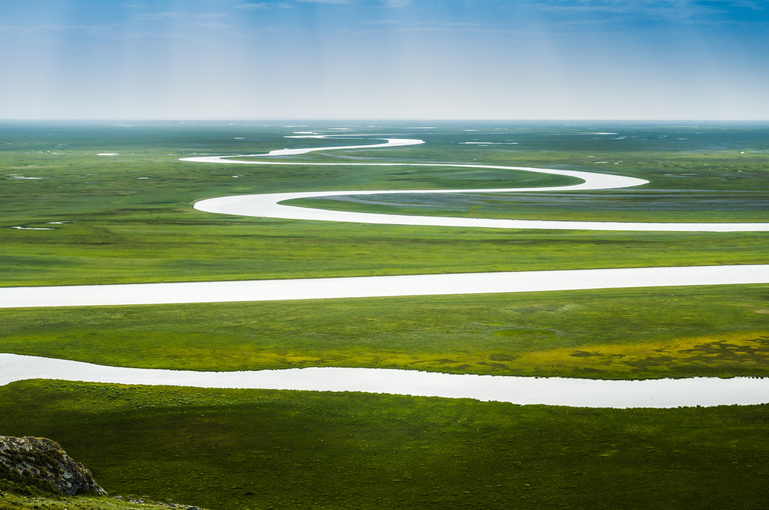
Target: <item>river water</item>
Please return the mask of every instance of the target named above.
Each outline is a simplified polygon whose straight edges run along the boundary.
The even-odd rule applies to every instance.
[[[599,408],[669,408],[683,406],[706,406],[769,403],[769,378],[699,378],[626,381],[449,374],[402,370],[359,368],[313,368],[240,372],[204,372],[113,367],[73,361],[0,353],[0,385],[26,379],[44,379],[137,385],[162,385],[213,388],[240,388],[342,392],[347,391],[450,398],[467,398],[485,401]]]

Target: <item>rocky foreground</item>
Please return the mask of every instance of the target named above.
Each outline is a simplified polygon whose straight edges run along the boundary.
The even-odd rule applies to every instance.
[[[146,503],[141,499],[124,501],[120,496],[114,498],[103,498],[108,493],[96,483],[88,469],[68,456],[59,443],[45,438],[0,436],[0,510],[12,508],[19,510],[47,508],[51,510],[127,510],[150,509],[199,510],[199,508],[171,503]]]
[[[104,495],[108,494],[94,480],[90,471],[67,455],[59,443],[45,438],[0,436],[0,478],[21,485],[33,486],[56,493],[63,493],[69,495],[87,494]]]

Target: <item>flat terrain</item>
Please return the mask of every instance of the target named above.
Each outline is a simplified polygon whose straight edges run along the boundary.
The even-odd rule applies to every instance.
[[[201,213],[189,207],[196,200],[224,195],[298,190],[460,188],[566,185],[574,179],[523,172],[411,167],[302,167],[301,161],[445,162],[507,164],[610,172],[652,180],[649,186],[607,193],[599,209],[592,209],[599,196],[574,192],[536,198],[540,206],[513,195],[501,201],[490,196],[478,211],[470,195],[443,198],[460,204],[423,204],[407,212],[498,217],[622,220],[638,214],[641,221],[720,221],[766,221],[766,153],[735,150],[750,142],[761,148],[761,129],[705,130],[700,142],[665,141],[675,130],[638,130],[621,141],[605,136],[556,136],[531,129],[482,134],[520,141],[517,145],[483,147],[458,143],[482,136],[456,128],[435,134],[419,133],[428,143],[412,147],[318,153],[281,158],[297,166],[228,165],[181,162],[179,156],[265,152],[274,147],[341,144],[339,140],[283,139],[291,130],[223,126],[163,128],[40,126],[36,124],[1,128],[3,181],[0,190],[2,216],[0,232],[2,285],[55,285],[280,278],[681,265],[753,264],[766,261],[764,233],[639,233],[564,231],[523,231],[346,224],[259,219]],[[713,141],[719,134],[728,140],[728,148]],[[396,210],[406,207],[415,197],[400,197],[408,203],[394,206]],[[118,156],[96,156],[107,151]]]
[[[768,263],[767,233],[657,233],[537,231],[381,226],[245,218],[195,212],[190,206],[195,200],[231,194],[304,190],[535,187],[571,184],[569,178],[514,172],[469,171],[442,167],[312,167],[301,162],[459,162],[601,171],[650,180],[646,187],[607,192],[436,197],[380,195],[360,199],[307,201],[305,205],[369,211],[480,217],[614,221],[767,221],[769,126],[575,126],[441,125],[435,130],[414,132],[397,124],[359,130],[425,140],[420,146],[307,154],[280,159],[296,165],[274,166],[180,163],[179,157],[259,153],[287,147],[343,145],[337,140],[285,139],[295,128],[236,125],[157,124],[133,127],[20,123],[0,125],[0,286],[223,280],[429,273]],[[33,381],[0,387],[2,434],[51,436],[94,471],[95,478],[111,493],[148,495],[214,508],[632,508],[762,508],[766,500],[767,406],[639,410],[579,409],[377,395],[175,389]],[[293,302],[0,310],[0,350],[123,366],[220,370],[329,366],[406,368],[457,373],[634,379],[703,376],[768,375],[769,288],[765,285],[740,286]]]
[[[3,351],[121,366],[215,371],[272,369],[323,366],[417,369],[453,373],[634,379],[699,376],[769,376],[769,290],[766,285],[583,291],[549,293],[311,301],[0,310],[0,329]]]
[[[68,452],[92,468],[96,480],[113,492],[144,494],[216,508],[372,508],[487,508],[496,509],[521,508],[765,508],[766,478],[769,474],[769,406],[732,406],[709,408],[606,410],[485,403],[475,401],[359,394],[155,388],[37,381],[0,388],[4,427],[9,434],[32,433],[59,438]]]

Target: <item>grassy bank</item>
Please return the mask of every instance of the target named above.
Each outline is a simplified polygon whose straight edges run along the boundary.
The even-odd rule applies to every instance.
[[[124,500],[101,496],[29,496],[12,492],[0,492],[0,510],[38,510],[42,509],[51,510],[185,510],[191,506],[185,505],[171,506],[161,503],[140,503],[136,500],[128,499]]]
[[[322,366],[398,368],[460,373],[635,379],[640,378],[706,376],[769,376],[769,286],[745,286],[666,288],[487,295],[276,302],[0,310],[0,351],[93,362],[108,365],[199,370],[248,370]]]
[[[280,508],[685,508],[764,508],[767,493],[765,479],[769,475],[768,406],[624,410],[578,409],[378,395],[228,390],[196,390],[60,383],[55,381],[18,383],[0,389],[4,432],[38,434],[56,438],[73,455],[91,468],[98,483],[113,493],[151,494],[155,497],[197,502],[213,509]]]
[[[702,191],[687,193],[685,200],[677,190],[648,192],[633,190],[619,190],[614,192],[582,192],[493,194],[385,194],[300,199],[285,201],[286,205],[357,212],[430,216],[542,220],[646,222],[690,222],[695,223],[766,222],[769,205],[769,194],[762,192],[741,191],[737,192]]]
[[[242,219],[185,211],[172,218],[162,214],[137,218],[76,220],[50,231],[0,229],[2,286],[57,285],[322,277],[406,274],[692,265],[755,264],[766,263],[766,233],[615,233],[560,231],[517,231],[379,226]],[[48,227],[43,222],[26,224]]]

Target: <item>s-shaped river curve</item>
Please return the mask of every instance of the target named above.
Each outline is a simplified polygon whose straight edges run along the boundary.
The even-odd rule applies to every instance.
[[[206,212],[244,216],[299,220],[308,220],[419,226],[464,227],[519,229],[562,229],[573,230],[703,232],[746,232],[769,231],[769,223],[651,223],[629,222],[561,221],[492,219],[398,215],[325,210],[284,205],[280,203],[295,199],[351,195],[402,194],[495,193],[519,192],[590,191],[625,188],[648,184],[646,180],[630,177],[582,171],[491,165],[434,163],[337,163],[312,162],[300,164],[312,166],[409,166],[512,170],[572,177],[582,180],[580,184],[553,187],[429,190],[349,190],[259,194],[220,197],[198,201],[194,206],[198,210]],[[425,141],[413,139],[386,139],[387,143],[382,144],[317,148],[284,149],[262,154],[231,156],[213,156],[181,158],[182,161],[197,162],[254,165],[296,165],[296,162],[256,161],[239,160],[230,158],[285,156],[320,151],[367,148],[380,148],[421,144]],[[306,138],[324,138],[321,134]]]
[[[754,404],[769,402],[769,378],[702,378],[635,381],[615,381],[442,374],[385,369],[317,368],[247,372],[199,372],[108,367],[79,362],[0,353],[0,385],[21,380],[39,378],[131,384],[155,384],[228,388],[292,389],[326,391],[357,391],[502,401],[523,404],[540,404],[591,407],[667,407],[701,405]],[[488,292],[515,292],[629,287],[769,283],[769,265],[739,266],[649,268],[444,275],[316,279],[249,282],[203,282],[195,283],[13,288],[0,290],[0,307],[69,306],[208,302],[381,296],[454,294]],[[331,191],[323,192],[266,194],[216,198],[197,202],[196,209],[209,212],[275,218],[411,225],[510,228],[669,231],[769,231],[769,224],[642,223],[492,220],[351,213],[284,206],[278,202],[295,198],[352,194],[375,194],[383,191]],[[543,188],[387,191],[387,193],[439,193],[592,190],[637,186],[649,182],[640,179],[575,171],[483,165],[429,164],[406,164],[410,166],[437,166],[521,170],[582,178],[582,185]],[[420,140],[388,139],[385,144],[324,148],[286,149],[249,157],[300,154],[321,150],[391,147],[424,143]],[[183,158],[185,161],[237,164],[297,164],[290,162],[228,160],[222,157]],[[307,165],[405,165],[400,163],[301,163]]]

